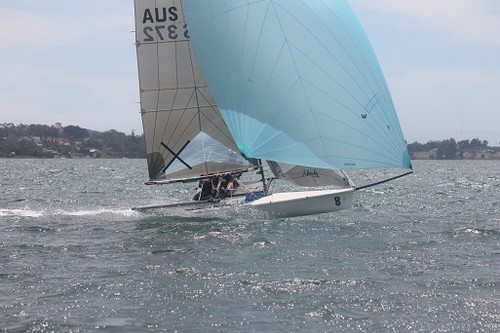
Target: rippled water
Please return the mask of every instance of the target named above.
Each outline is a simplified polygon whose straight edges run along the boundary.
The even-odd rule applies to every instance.
[[[129,210],[132,206],[165,202],[167,196],[190,198],[191,188],[142,186],[146,169],[144,160],[0,160],[0,330],[14,332],[359,332],[494,332],[500,329],[500,162],[472,161],[416,161],[416,174],[356,194],[354,209],[310,217],[275,220],[234,215],[221,218],[180,217],[143,214]],[[354,178],[361,184],[370,182],[371,172],[358,172]]]

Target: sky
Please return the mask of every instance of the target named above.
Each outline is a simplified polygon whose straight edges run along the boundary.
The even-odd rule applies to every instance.
[[[142,133],[134,41],[133,0],[91,0],[79,1],[57,0],[0,0],[0,123],[52,125],[59,121],[63,126],[74,125],[89,129],[103,131],[113,129],[129,134],[133,131],[137,134]],[[371,41],[387,80],[406,140],[410,143],[453,138],[457,141],[476,138],[487,140],[492,147],[500,144],[500,0],[349,0]]]

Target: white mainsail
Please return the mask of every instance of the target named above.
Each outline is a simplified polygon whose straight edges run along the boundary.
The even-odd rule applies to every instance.
[[[141,111],[146,148],[149,176],[151,180],[171,177],[164,174],[168,167],[178,162],[183,162],[187,171],[183,173],[184,177],[232,169],[240,167],[243,159],[239,159],[236,164],[212,163],[205,161],[200,165],[191,165],[182,159],[182,153],[195,137],[203,132],[213,140],[234,151],[238,151],[233,139],[223,120],[198,66],[192,48],[184,18],[182,0],[137,0],[135,4],[136,44],[138,64]]]

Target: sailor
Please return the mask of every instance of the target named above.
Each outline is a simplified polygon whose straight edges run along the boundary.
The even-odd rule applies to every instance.
[[[237,172],[239,173],[234,173],[233,176],[233,189],[237,189],[239,186],[239,180],[242,175],[242,172]]]
[[[217,192],[219,184],[219,177],[216,175],[215,175],[211,178],[212,188],[212,195],[215,199],[217,196]]]
[[[226,174],[225,178],[227,183],[226,188],[226,195],[232,195],[232,191],[234,190],[234,178],[232,174]]]
[[[221,199],[225,197],[226,192],[227,182],[224,177],[219,177],[218,180],[218,184],[216,192],[216,198],[220,198]]]
[[[195,195],[194,194],[193,200],[197,201],[202,200],[206,200],[212,197],[213,193],[213,188],[212,181],[209,179],[204,179],[206,180],[201,180],[199,186],[200,188]]]
[[[220,179],[219,184],[217,190],[217,194],[218,198],[224,198],[232,195],[232,191],[234,188],[234,178],[232,174],[231,173],[227,173]]]
[[[202,186],[201,191],[201,200],[205,200],[210,198],[211,196],[212,198],[212,189],[213,189],[211,180],[209,179],[205,179]]]

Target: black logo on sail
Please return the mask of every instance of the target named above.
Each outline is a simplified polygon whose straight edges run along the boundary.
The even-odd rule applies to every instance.
[[[319,177],[319,175],[316,169],[303,169],[302,177]]]

